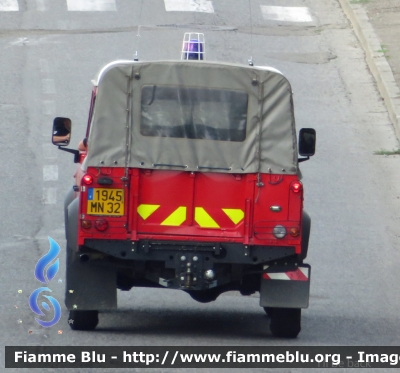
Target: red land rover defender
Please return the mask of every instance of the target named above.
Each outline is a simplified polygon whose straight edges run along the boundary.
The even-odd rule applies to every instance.
[[[311,219],[303,210],[303,186],[300,180],[299,163],[315,153],[315,131],[309,128],[300,130],[299,152],[304,158],[298,156],[291,86],[280,72],[271,68],[201,61],[162,61],[154,62],[116,61],[106,66],[100,73],[94,87],[88,125],[88,155],[62,147],[68,143],[57,143],[61,149],[75,153],[76,162],[83,162],[75,185],[65,199],[65,216],[67,255],[66,305],[73,320],[72,329],[94,329],[98,322],[98,311],[117,307],[117,289],[128,290],[135,286],[181,289],[198,302],[212,302],[223,292],[235,290],[244,295],[260,292],[260,304],[271,318],[270,328],[273,335],[292,338],[300,332],[301,309],[309,306],[310,265],[304,263],[307,253]],[[55,118],[55,128],[66,118]]]

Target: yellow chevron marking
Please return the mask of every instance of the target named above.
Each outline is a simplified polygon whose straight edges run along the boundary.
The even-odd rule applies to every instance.
[[[200,227],[205,228],[220,228],[220,227],[210,215],[201,207],[196,207],[195,210],[195,220]]]
[[[240,209],[222,209],[227,216],[235,223],[233,224],[238,224],[244,217],[244,211]]]
[[[145,220],[157,210],[160,206],[161,205],[152,205],[146,204],[142,204],[138,206],[137,211],[140,216]]]
[[[180,226],[186,219],[186,207],[182,206],[180,206],[161,223],[161,225],[170,226]]]

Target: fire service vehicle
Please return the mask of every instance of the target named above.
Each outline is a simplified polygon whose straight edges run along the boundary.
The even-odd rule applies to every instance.
[[[92,330],[98,323],[98,311],[117,308],[117,289],[129,290],[133,287],[149,287],[182,290],[198,302],[210,302],[226,291],[237,291],[246,296],[259,293],[261,306],[270,317],[270,330],[274,336],[293,338],[300,332],[301,308],[308,308],[311,267],[306,263],[311,221],[303,206],[303,185],[298,164],[315,154],[315,129],[301,128],[297,141],[291,86],[283,74],[272,68],[207,61],[203,58],[191,59],[191,55],[204,53],[202,42],[185,49],[186,59],[174,61],[115,61],[102,68],[94,84],[87,131],[87,152],[67,148],[69,135],[64,141],[53,136],[53,141],[60,149],[74,153],[76,162],[81,163],[75,185],[65,199],[65,220],[67,249],[66,283],[66,305],[74,322],[69,326],[76,330]],[[62,126],[68,118],[56,117],[52,135],[71,130]]]

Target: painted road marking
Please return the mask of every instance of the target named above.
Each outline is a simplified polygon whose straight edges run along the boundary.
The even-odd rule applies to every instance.
[[[43,180],[46,181],[57,181],[58,179],[58,166],[56,165],[47,165],[43,166]]]
[[[43,155],[44,159],[57,159],[58,149],[52,144],[43,144]]]
[[[46,204],[56,204],[56,199],[57,201],[56,194],[57,196],[56,189],[57,188],[43,188],[43,203]]]
[[[186,11],[195,12],[214,13],[213,5],[211,0],[164,0],[165,6],[166,11]]]
[[[55,92],[55,87],[54,80],[52,79],[42,79],[42,89],[43,93],[48,94],[54,94]]]
[[[50,71],[50,68],[49,63],[47,59],[40,59],[39,62],[40,70],[41,74],[46,75],[48,75]]]
[[[37,11],[47,11],[46,0],[36,0],[37,6]]]
[[[41,77],[42,89],[43,94],[53,94],[56,92],[54,79],[46,78],[45,77],[50,75],[50,65],[47,59],[39,59],[39,68]],[[42,125],[42,133],[45,135],[46,143],[42,144],[43,148],[43,155],[44,159],[56,159],[58,155],[54,154],[54,147],[48,143],[50,139],[50,127],[45,119]],[[58,165],[51,164],[43,166],[43,177],[44,185],[47,185],[46,182],[58,181]],[[42,192],[42,198],[43,204],[57,204],[57,188],[53,187],[43,187]],[[42,100],[42,112],[44,116],[53,116],[56,110],[55,100]],[[46,11],[46,0],[37,0],[37,11]],[[46,161],[50,163],[52,161]]]
[[[291,7],[271,6],[267,6],[261,5],[261,9],[264,19],[269,20],[291,22],[312,22],[313,20],[310,12],[307,7]]]
[[[18,11],[19,9],[18,0],[0,0],[0,11]]]
[[[55,102],[52,100],[43,100],[42,105],[42,113],[45,115],[51,116],[55,116],[55,110],[56,112],[55,106]]]
[[[115,0],[67,0],[67,6],[69,11],[116,11],[116,5]]]

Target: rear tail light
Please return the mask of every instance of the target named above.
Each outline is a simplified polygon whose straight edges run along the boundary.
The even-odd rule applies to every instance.
[[[295,227],[290,229],[289,234],[293,237],[298,237],[300,235],[300,231],[299,228]]]
[[[82,228],[86,229],[90,229],[92,224],[91,225],[91,221],[89,220],[82,220],[81,223]]]
[[[91,185],[93,182],[93,176],[89,174],[85,174],[82,178],[83,183],[85,183],[87,185]]]
[[[108,227],[108,222],[104,219],[99,219],[95,221],[95,228],[99,231],[105,231]]]
[[[290,186],[291,190],[295,193],[301,192],[303,187],[301,182],[299,181],[293,181]]]

